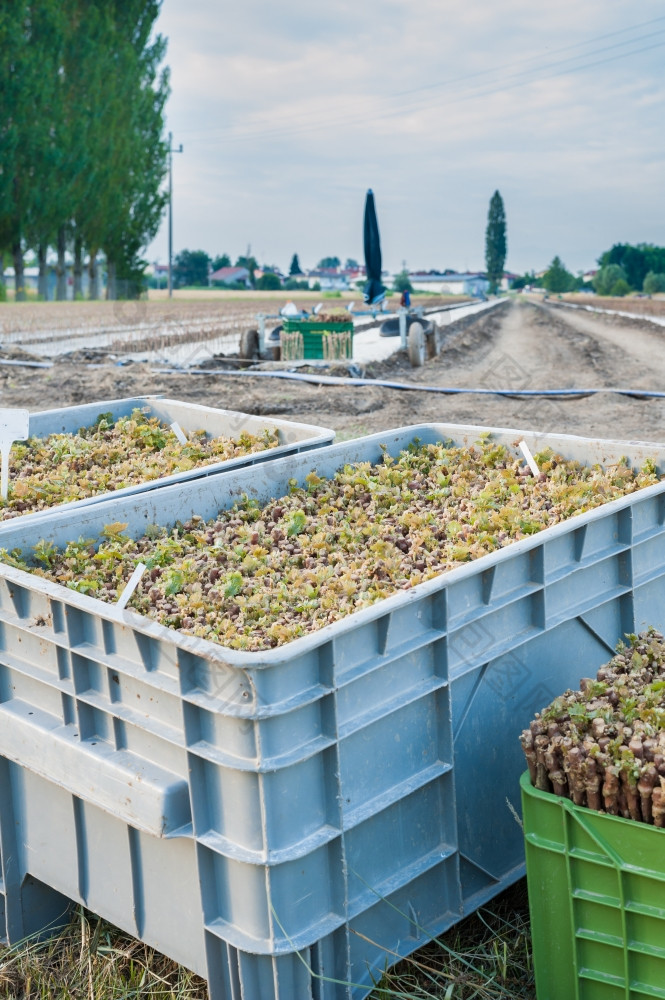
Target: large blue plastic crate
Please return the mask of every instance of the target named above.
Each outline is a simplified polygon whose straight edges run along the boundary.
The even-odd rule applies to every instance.
[[[524,765],[516,734],[545,703],[606,657],[621,633],[665,621],[665,484],[659,484],[570,520],[392,597],[283,647],[257,654],[224,649],[8,567],[0,567],[0,833],[9,940],[37,929],[75,899],[208,978],[212,1000],[363,997],[384,965],[442,931],[523,874],[523,836],[510,807],[519,808],[518,777]],[[312,469],[325,476],[346,462],[380,460],[382,443],[393,455],[415,438],[472,443],[483,428],[424,425],[378,435],[300,456],[84,509],[40,515],[0,525],[0,546],[27,548],[44,536],[60,544],[72,537],[93,537],[108,520],[124,520],[137,535],[149,524],[214,514],[244,493],[262,500],[285,493],[292,476],[301,482]],[[664,459],[664,448],[507,430],[493,436],[511,444],[524,437],[534,452],[545,446],[586,461]]]
[[[237,411],[228,410],[152,396],[145,396],[101,401],[29,413],[29,435],[40,438],[53,434],[76,432],[79,428],[91,426],[101,413],[110,412],[114,420],[130,415],[135,408],[139,408],[149,417],[156,417],[167,425],[177,422],[186,433],[204,429],[209,436],[224,436],[236,438],[244,432],[259,435],[266,429],[278,432],[279,444],[267,449],[198,467],[141,483],[136,483],[113,492],[100,493],[69,503],[57,505],[58,510],[76,509],[83,505],[93,504],[111,498],[116,499],[168,485],[185,482],[198,477],[253,466],[272,459],[303,452],[331,444],[335,436],[334,431],[322,427],[284,420],[264,418]],[[29,513],[20,516],[32,517],[37,515]]]

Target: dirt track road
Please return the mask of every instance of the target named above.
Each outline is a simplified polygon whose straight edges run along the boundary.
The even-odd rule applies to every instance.
[[[420,421],[469,422],[567,432],[595,436],[665,441],[665,400],[643,400],[618,396],[600,396],[565,400],[527,399],[480,395],[445,396],[419,392],[400,392],[376,386],[317,386],[280,380],[214,375],[151,375],[150,365],[138,363],[119,368],[112,360],[94,368],[70,361],[59,361],[52,370],[0,367],[0,405],[35,409],[147,392],[255,413],[300,419],[333,427],[345,438]],[[555,305],[516,301],[503,304],[490,312],[448,328],[446,343],[440,356],[419,369],[411,369],[402,354],[368,369],[367,375],[418,384],[491,389],[622,387],[665,390],[665,329],[649,322],[583,312]]]

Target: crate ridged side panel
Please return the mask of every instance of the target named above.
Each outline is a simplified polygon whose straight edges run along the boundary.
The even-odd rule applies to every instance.
[[[16,765],[12,765],[14,831],[19,869],[57,893],[58,897],[78,902],[109,920],[128,933],[144,941],[202,975],[206,973],[200,899],[195,856],[195,846],[191,838],[163,839],[144,833],[58,787],[53,781],[47,781]],[[34,926],[35,915],[28,914],[17,890],[17,897],[30,926]],[[50,823],[44,824],[44,815],[48,815]]]
[[[311,947],[274,955],[257,955],[229,945],[214,926],[207,934],[210,1000],[231,1000],[243,996],[260,996],[262,1000],[285,1000],[296,996],[302,1000],[362,1000],[381,977],[385,968],[386,949],[394,956],[407,955],[431,938],[443,932],[459,920],[462,914],[457,857],[453,855],[392,893],[374,892],[371,903],[345,925],[320,938]]]

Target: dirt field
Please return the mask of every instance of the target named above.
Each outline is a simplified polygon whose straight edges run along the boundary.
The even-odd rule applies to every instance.
[[[137,301],[35,302],[0,305],[0,343],[4,348],[19,347],[42,357],[54,357],[79,349],[118,353],[155,352],[160,358],[177,346],[198,345],[200,355],[209,357],[212,353],[237,353],[241,331],[257,325],[257,312],[273,318],[287,301],[293,301],[298,308],[309,310],[323,300],[326,309],[334,310],[355,299],[360,306],[359,294],[345,293],[343,297],[325,300],[320,292],[283,292],[279,294],[250,291],[246,292],[199,289],[191,292],[176,291],[170,300],[166,292],[152,291],[150,299]],[[418,304],[424,306],[441,304],[441,297],[418,296]],[[448,304],[465,300],[465,296],[450,296],[445,298]]]
[[[661,318],[665,317],[665,295],[659,295],[653,298],[637,298],[632,296],[628,298],[594,297],[584,294],[570,294],[562,296],[564,300],[580,305],[590,305],[597,308],[614,310],[636,314],[657,316]]]
[[[441,395],[418,391],[398,391],[377,386],[322,386],[242,375],[154,374],[149,363],[134,363],[121,367],[101,353],[81,354],[78,360],[61,359],[50,370],[0,366],[0,405],[40,409],[133,394],[152,393],[260,414],[293,418],[333,427],[343,439],[421,421],[467,422],[567,432],[587,435],[661,441],[665,439],[665,400],[648,400],[606,395],[560,400],[510,398],[493,395]],[[491,389],[623,387],[660,390],[665,388],[665,330],[647,321],[578,311],[549,303],[544,305],[525,301],[507,301],[488,313],[448,326],[442,354],[419,369],[411,369],[402,354],[367,369],[368,376],[426,385]]]

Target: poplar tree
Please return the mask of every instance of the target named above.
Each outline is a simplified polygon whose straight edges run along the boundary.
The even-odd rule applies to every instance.
[[[152,29],[160,8],[160,0],[116,0],[106,5],[111,21],[113,44],[111,51],[120,70],[115,72],[115,92],[111,112],[117,131],[122,133],[121,156],[115,151],[114,173],[122,176],[122,183],[112,182],[109,186],[107,225],[102,243],[108,262],[108,297],[116,297],[116,281],[120,279],[124,293],[129,295],[140,280],[145,264],[140,255],[142,249],[156,234],[167,200],[167,193],[160,188],[167,168],[167,144],[162,140],[164,106],[168,93],[168,72],[158,70],[167,46],[161,35],[151,39]]]
[[[497,189],[491,198],[489,206],[485,245],[485,257],[487,277],[490,283],[490,290],[495,293],[503,276],[507,250],[506,221],[504,206],[500,193]]]
[[[168,70],[159,68],[165,54],[166,40],[152,33],[162,0],[108,0],[103,4],[92,4],[87,0],[0,0],[0,251],[10,250],[14,258],[17,297],[22,298],[23,253],[27,247],[36,247],[45,285],[46,246],[57,246],[58,298],[65,295],[65,249],[73,240],[75,291],[80,293],[83,249],[90,255],[91,297],[96,296],[95,263],[100,250],[106,253],[109,270],[108,295],[114,297],[116,275],[124,280],[125,291],[135,291],[145,265],[139,254],[156,233],[167,199],[162,183],[167,167],[167,147],[163,134],[163,113],[168,90]]]
[[[51,182],[57,156],[52,125],[58,114],[58,98],[57,77],[59,48],[61,43],[60,12],[57,0],[42,0],[38,5],[24,0],[0,0],[0,91],[2,98],[0,109],[0,251],[10,250],[14,262],[16,299],[25,299],[23,275],[23,252],[28,241],[37,244],[50,235],[52,216],[49,208],[55,195],[45,189]]]

